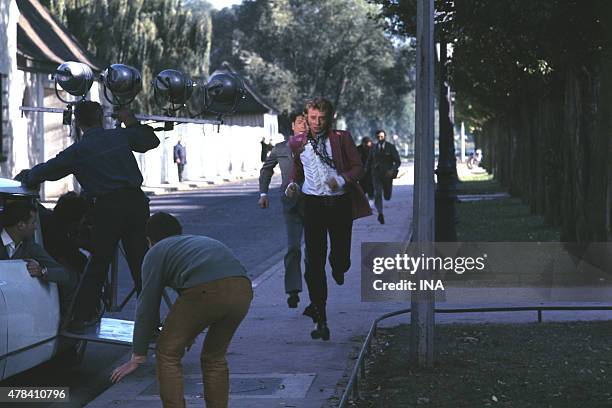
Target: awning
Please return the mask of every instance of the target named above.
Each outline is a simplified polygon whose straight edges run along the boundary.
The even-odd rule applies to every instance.
[[[64,26],[58,22],[38,0],[16,0],[20,13],[17,30],[17,57],[18,69],[23,70],[53,73],[60,64],[67,61],[75,61],[87,64],[95,71],[99,72],[103,69],[94,58],[92,54],[88,52]]]

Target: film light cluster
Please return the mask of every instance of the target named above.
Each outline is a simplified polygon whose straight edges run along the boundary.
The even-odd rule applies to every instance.
[[[154,94],[154,99],[164,112],[165,116],[174,119],[179,111],[184,110],[188,112],[187,104],[193,97],[196,89],[200,89],[198,100],[190,101],[199,111],[193,115],[189,114],[176,122],[189,122],[189,118],[195,118],[202,115],[214,115],[218,117],[217,123],[221,121],[222,115],[231,114],[235,112],[239,102],[245,95],[244,86],[240,78],[232,73],[224,71],[216,71],[211,75],[206,83],[199,83],[181,71],[173,69],[167,69],[158,73],[151,82]],[[60,65],[53,76],[55,91],[57,98],[68,105],[64,112],[64,123],[70,125],[72,116],[72,106],[80,100],[84,100],[94,81],[94,73],[88,65],[79,62],[69,61]],[[101,73],[100,80],[103,86],[103,96],[112,105],[116,107],[125,106],[133,102],[142,89],[142,77],[139,70],[131,66],[123,64],[112,64]],[[61,98],[60,89],[75,97],[76,101],[71,101]],[[163,120],[170,129],[173,121]],[[142,119],[147,119],[146,115],[139,115]],[[159,117],[148,117],[153,120]]]

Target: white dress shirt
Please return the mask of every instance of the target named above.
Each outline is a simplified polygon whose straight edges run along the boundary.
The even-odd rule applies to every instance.
[[[7,229],[2,229],[2,231],[0,235],[3,244],[6,249],[9,258],[12,258],[15,253],[21,244],[21,241],[20,243],[16,245],[11,237],[6,230]]]
[[[310,195],[323,196],[336,196],[346,194],[344,187],[346,182],[342,176],[338,175],[337,171],[324,163],[321,159],[315,152],[310,142],[306,142],[304,151],[300,154],[300,158],[303,165],[305,181],[302,187],[302,193]],[[329,178],[335,178],[340,188],[334,193],[326,182]],[[325,147],[329,155],[329,157],[333,159],[331,146],[329,138],[326,138]]]

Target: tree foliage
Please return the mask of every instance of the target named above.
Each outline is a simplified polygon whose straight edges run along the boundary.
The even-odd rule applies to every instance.
[[[224,61],[228,61],[251,81],[265,98],[281,111],[301,109],[305,100],[321,94],[330,98],[337,108],[338,114],[357,135],[367,135],[377,127],[385,127],[389,133],[413,134],[407,120],[398,120],[405,112],[406,95],[412,89],[411,70],[414,64],[414,51],[408,44],[396,41],[384,31],[383,26],[372,19],[378,9],[363,0],[330,0],[323,2],[312,0],[245,0],[241,5],[227,8],[213,14],[213,34],[212,67],[218,66]]]
[[[216,11],[204,0],[46,0],[46,5],[103,64],[124,63],[138,67],[143,75],[144,90],[138,100],[139,108],[149,111],[154,110],[149,83],[155,73],[167,68],[177,68],[196,76],[209,75],[208,61],[213,71],[226,61],[239,71],[269,103],[280,112],[301,109],[305,100],[320,95],[330,98],[337,108],[338,115],[356,135],[363,136],[378,128],[386,128],[389,134],[412,135],[413,109],[406,104],[407,96],[413,85],[414,50],[408,43],[402,42],[385,32],[384,27],[372,18],[379,10],[365,0],[245,0],[242,4]]]
[[[155,110],[150,83],[154,75],[164,69],[171,68],[182,70],[193,76],[203,76],[208,74],[208,65],[211,42],[211,25],[209,7],[206,2],[189,1],[184,5],[178,0],[45,0],[45,4],[50,10],[87,49],[94,54],[100,63],[107,66],[113,63],[122,63],[134,66],[141,71],[143,79],[143,90],[137,100],[138,108],[148,112]]]
[[[533,211],[544,215],[547,222],[561,226],[563,240],[584,242],[612,240],[612,166],[609,159],[612,149],[610,117],[612,86],[608,78],[612,61],[612,9],[608,0],[436,0],[437,36],[453,44],[454,52],[449,65],[452,85],[456,92],[457,117],[468,122],[478,135],[477,143],[485,149],[486,164],[500,182],[529,202]],[[409,36],[414,34],[415,0],[376,0],[382,7],[382,18],[389,30]]]
[[[516,114],[516,109],[525,97],[536,97],[552,88],[562,80],[566,69],[570,66],[588,67],[597,59],[607,41],[597,10],[606,0],[537,0],[533,1],[511,0],[494,1],[488,0],[436,0],[436,37],[454,45],[454,52],[449,65],[451,83],[461,101],[458,107],[458,116],[469,121],[477,128],[493,116],[511,116]],[[416,31],[416,0],[376,0],[382,7],[381,19],[390,31],[407,36],[414,36]]]

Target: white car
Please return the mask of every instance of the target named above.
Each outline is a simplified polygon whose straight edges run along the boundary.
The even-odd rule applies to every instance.
[[[21,260],[0,260],[0,381],[49,360],[60,353],[69,349],[76,354],[77,360],[83,355],[87,341],[93,341],[125,345],[132,345],[133,321],[104,318],[98,327],[94,327],[84,335],[76,335],[60,331],[60,306],[58,289],[55,283],[42,281],[31,277],[27,271],[25,262]],[[7,200],[24,200],[37,201],[39,192],[24,189],[19,182],[7,179],[0,179],[0,205],[3,209]],[[42,246],[40,227],[35,239]]]

